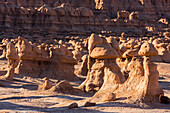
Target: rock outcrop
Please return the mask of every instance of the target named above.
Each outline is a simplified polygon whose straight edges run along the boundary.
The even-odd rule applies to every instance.
[[[47,90],[51,88],[52,88],[52,82],[49,80],[44,80],[46,81],[42,84],[38,86],[38,90]]]
[[[57,45],[52,45],[50,46],[42,44],[43,45],[35,45],[25,39],[21,37],[18,37],[18,40],[15,46],[14,45],[11,41],[7,44],[7,48],[6,57],[8,60],[8,68],[9,68],[8,72],[6,76],[9,76],[11,80],[12,79],[14,72],[22,76],[41,77],[46,77],[53,78],[61,80],[65,79],[68,80],[73,80],[77,79],[77,77],[74,73],[74,66],[77,62],[73,57],[72,53],[65,47],[59,44]]]
[[[118,66],[116,63],[116,58],[120,56],[118,52],[119,50],[118,42],[111,38],[106,40],[106,39],[95,34],[92,34],[89,39],[89,43],[88,48],[89,52],[88,61],[88,72],[86,80],[78,87],[84,90],[84,91],[91,92],[97,91],[101,88],[105,86],[106,84],[110,84],[108,85],[115,88],[118,86],[115,84],[119,83],[120,84],[124,82],[125,80],[124,76],[122,75]]]
[[[9,80],[13,80],[14,72],[15,72],[15,68],[16,68],[18,64],[19,58],[17,51],[17,50],[14,45],[13,42],[9,42],[6,47],[6,57],[8,60],[8,69],[6,75],[2,76],[1,78]]]
[[[169,48],[169,44],[166,40],[162,38],[163,39],[158,38],[158,39],[153,40],[153,42],[152,42],[157,50],[158,51],[159,59],[161,59],[161,61],[165,62],[170,63],[170,55]]]
[[[105,85],[103,84],[99,91],[91,98],[91,101],[101,101],[106,99],[107,101],[108,99],[105,97],[112,98],[108,101],[114,101],[115,99],[126,98],[131,101],[134,102],[141,102],[150,103],[159,102],[159,96],[162,95],[163,95],[163,91],[159,83],[158,84],[159,73],[157,70],[157,65],[150,61],[150,57],[153,56],[157,55],[158,53],[157,51],[152,44],[148,43],[144,43],[140,48],[139,52],[137,53],[141,56],[133,57],[132,59],[128,65],[129,70],[130,70],[128,79],[127,79],[123,84],[119,82],[115,83],[115,81],[110,82],[110,83],[108,81]],[[109,78],[111,75],[112,74],[108,74],[107,79],[112,80],[114,79],[109,79]],[[117,86],[115,87],[113,87],[113,84]],[[112,85],[109,84],[111,83],[112,84]]]
[[[88,70],[87,61],[88,63],[88,55],[84,55],[82,58],[82,61],[81,66],[77,72],[76,72],[78,75],[87,76]]]
[[[164,32],[164,28],[168,28],[168,24],[164,25],[164,23],[158,22],[159,19],[164,18],[168,20],[169,16],[168,7],[169,1],[165,0],[133,0],[129,1],[119,0],[120,1],[112,0],[87,0],[83,1],[77,0],[50,0],[46,1],[42,0],[9,0],[2,0],[0,3],[0,30],[1,38],[9,37],[7,38],[22,36],[29,39],[33,41],[50,39],[52,38],[59,39],[59,35],[89,35],[94,32],[99,33],[110,34],[115,35],[116,32],[119,36],[122,32],[126,32],[129,36],[138,35],[144,35],[149,32],[155,33],[156,32]]]

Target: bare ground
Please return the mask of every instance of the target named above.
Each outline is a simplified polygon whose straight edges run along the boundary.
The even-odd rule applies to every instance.
[[[0,112],[31,112],[29,113],[36,112],[34,113],[41,112],[47,112],[66,113],[115,113],[120,112],[143,113],[143,112],[147,113],[170,112],[170,105],[166,105],[158,103],[148,106],[144,104],[137,105],[133,104],[124,103],[119,100],[113,101],[114,102],[102,103],[97,103],[97,105],[92,107],[83,107],[84,103],[87,101],[90,96],[93,96],[90,94],[83,94],[85,95],[78,94],[74,95],[57,93],[46,91],[37,91],[37,85],[38,85],[44,82],[41,78],[35,78],[25,77],[15,76],[14,81],[0,81],[1,83],[5,84],[5,86],[1,86],[0,89]],[[159,81],[164,91],[166,96],[170,97],[170,64],[166,63],[157,63],[158,67],[158,71],[160,72],[160,77]],[[0,64],[0,70],[1,68],[0,74],[2,75],[4,74],[7,67],[7,61],[1,59]],[[72,103],[77,102],[79,106],[79,108],[73,109],[68,109],[68,105]],[[76,82],[72,82],[70,83],[74,86],[78,86],[82,81],[77,81]],[[56,80],[51,80],[54,82],[59,82]]]

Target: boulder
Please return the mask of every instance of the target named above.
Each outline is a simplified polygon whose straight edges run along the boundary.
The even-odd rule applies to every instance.
[[[97,103],[87,102],[84,104],[84,108],[85,107],[95,106],[96,104]]]
[[[45,82],[41,85],[38,86],[38,90],[47,90],[51,88],[52,88],[52,82],[49,80],[45,80]]]
[[[158,55],[158,52],[153,45],[154,44],[148,43],[147,42],[143,44],[142,45],[138,53],[139,55],[144,56],[154,56]]]
[[[96,34],[91,34],[91,35],[88,42],[88,49],[90,54],[91,52],[96,45],[99,44],[103,43],[103,39],[101,38]]]
[[[50,91],[55,92],[64,93],[68,93],[73,92],[73,87],[72,86],[68,81],[64,80],[60,82],[51,88]]]
[[[139,56],[138,51],[140,50],[136,49],[128,49],[127,51],[123,53],[122,58],[128,58],[132,57]]]
[[[97,44],[96,46],[93,50],[90,55],[90,57],[100,59],[110,59],[119,57],[119,53],[113,48],[111,46],[101,45],[98,46]]]
[[[107,40],[107,41],[115,50],[119,50],[119,44],[113,37],[109,37],[105,39]]]
[[[68,106],[69,109],[78,108],[78,104],[75,102],[71,104]]]

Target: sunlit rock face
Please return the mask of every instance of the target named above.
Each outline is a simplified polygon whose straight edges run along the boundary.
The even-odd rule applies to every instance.
[[[89,35],[94,32],[97,33],[115,33],[119,36],[121,32],[125,32],[131,35],[130,33],[138,35],[147,31],[161,31],[164,26],[159,23],[158,25],[157,20],[161,18],[169,19],[168,8],[169,1],[165,0],[118,0],[120,1],[114,0],[54,0],[50,0],[46,1],[42,0],[3,0],[0,4],[0,33],[3,35],[0,37],[13,37],[22,36],[26,38],[34,38],[34,40],[45,38],[58,38],[57,35],[64,34],[71,35]],[[154,23],[154,25],[150,26]]]

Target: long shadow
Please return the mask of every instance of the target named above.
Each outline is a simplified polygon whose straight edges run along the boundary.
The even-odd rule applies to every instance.
[[[8,88],[14,88],[15,89],[22,88],[22,86],[17,86],[7,85],[3,87]]]
[[[170,82],[166,81],[159,81],[159,82],[161,86],[164,90],[170,90]],[[164,86],[164,84],[165,84],[165,85]]]
[[[11,97],[0,99],[0,101],[8,100],[19,99],[33,99],[44,98],[53,97],[66,99],[73,100],[83,100],[84,98],[75,97],[67,96],[57,95],[54,95],[50,96],[36,96],[22,97],[17,96],[15,97]]]
[[[33,83],[31,82],[30,82],[22,80],[15,78],[14,77],[14,81],[20,82],[23,83]]]
[[[19,89],[20,88],[28,89],[28,90],[37,90],[38,87],[38,85],[32,83],[32,84],[23,84],[23,85],[20,84],[20,85],[16,85],[16,84],[18,84],[18,83],[14,83],[14,82],[3,81],[1,80],[1,83],[6,84],[3,86],[4,88],[14,88],[14,89]],[[15,84],[15,85],[14,85]]]
[[[17,77],[14,77],[13,81],[7,80],[0,79],[2,80],[0,80],[2,83],[9,84],[19,84],[14,82],[17,82],[26,83],[30,83],[31,84],[33,82],[29,82],[27,81],[21,80]]]
[[[35,111],[39,111],[44,112],[45,110],[45,108],[38,107],[32,106],[30,106],[20,105],[8,102],[0,102],[0,110],[14,110],[12,111],[21,110],[26,110]]]
[[[164,80],[166,78],[162,77],[160,77],[158,78]]]
[[[15,89],[22,88],[30,90],[37,90],[38,86],[38,85],[31,82],[26,81],[24,80],[20,80],[20,76],[19,78],[17,77],[15,77],[13,81],[7,80],[0,80],[1,83],[5,85],[1,87],[8,88],[14,88]],[[26,83],[27,84],[22,84],[22,83]]]
[[[128,107],[132,108],[147,109],[170,109],[170,104],[166,104],[156,103],[153,104],[149,103],[144,103],[140,105],[138,104],[123,103],[121,102],[108,102],[106,103],[98,104],[95,106],[102,107]],[[146,106],[147,105],[149,106]]]
[[[30,112],[28,111],[35,112],[41,112],[56,113],[67,113],[71,112],[78,113],[107,113],[105,112],[104,112],[96,110],[88,109],[84,108],[68,109],[68,107],[62,107],[58,108],[56,107],[50,108],[38,107],[32,106],[20,105],[8,102],[0,102],[0,110],[9,110],[23,112],[21,111]],[[106,112],[109,113],[117,113],[115,112]]]
[[[32,106],[20,105],[8,102],[0,102],[0,110],[11,110],[15,111],[17,110],[22,111],[26,110],[28,113],[28,111],[41,112],[46,112],[61,113],[65,112],[66,113],[73,112],[78,113],[76,112],[83,113],[88,113],[86,112],[91,113],[89,112],[96,113],[107,113],[105,112],[104,112],[92,109],[88,109],[89,107],[88,108],[83,106],[79,106],[79,108],[73,109],[68,109],[68,106],[62,107],[54,107],[50,108],[44,107],[38,107]],[[103,108],[107,109],[107,107],[112,107],[114,110],[114,107],[120,107],[124,108],[124,107],[144,109],[147,110],[152,109],[169,109],[168,105],[166,108],[163,107],[161,108],[148,107],[150,108],[147,107],[147,108],[142,107],[132,104],[117,102],[107,102],[109,103],[98,104],[94,107],[100,107],[100,108],[105,107]],[[115,113],[113,112],[106,112],[109,113]],[[93,107],[95,106],[91,106]]]

